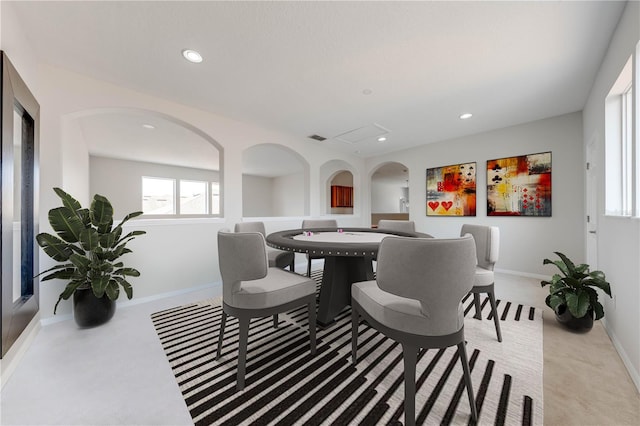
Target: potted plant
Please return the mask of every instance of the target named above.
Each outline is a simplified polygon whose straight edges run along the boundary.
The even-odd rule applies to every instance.
[[[39,274],[47,274],[41,280],[63,279],[69,282],[54,306],[54,315],[60,302],[74,295],[74,317],[77,324],[82,327],[94,326],[107,322],[115,313],[115,301],[119,296],[121,286],[129,300],[133,295],[133,288],[126,278],[140,276],[139,270],[124,266],[123,262],[118,260],[123,255],[132,251],[125,246],[137,236],[145,234],[145,231],[132,231],[123,236],[123,224],[129,220],[142,214],[142,212],[129,213],[117,226],[113,226],[113,207],[107,198],[98,194],[94,195],[90,208],[83,208],[77,200],[60,188],[54,188],[55,193],[61,198],[63,206],[51,209],[48,214],[49,222],[56,235],[41,232],[36,238],[38,244],[49,257],[61,263]]]
[[[541,281],[542,286],[550,285],[550,293],[546,298],[545,303],[555,311],[557,320],[569,328],[580,331],[587,331],[592,328],[594,319],[598,320],[604,316],[604,310],[602,305],[598,300],[597,287],[611,298],[610,285],[602,271],[589,271],[589,265],[585,264],[576,265],[565,255],[559,252],[554,252],[562,259],[554,261],[545,258],[543,264],[555,264],[563,275],[554,274],[551,281]]]

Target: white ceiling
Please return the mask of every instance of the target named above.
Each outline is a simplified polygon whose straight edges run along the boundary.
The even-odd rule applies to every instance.
[[[41,61],[212,112],[284,132],[314,144],[321,144],[366,157],[571,112],[582,109],[607,46],[624,7],[624,2],[603,1],[465,2],[332,1],[328,2],[224,2],[202,1],[80,2],[32,1],[12,4]],[[373,137],[349,144],[335,137],[372,124],[389,130],[387,142],[379,143]],[[196,49],[205,57],[201,65],[187,63],[179,53],[186,48]],[[321,143],[306,138],[313,133],[328,137]],[[465,111],[475,115],[465,122],[457,117]],[[113,138],[126,139],[126,135],[113,134]],[[166,142],[175,144],[175,138],[169,136]]]

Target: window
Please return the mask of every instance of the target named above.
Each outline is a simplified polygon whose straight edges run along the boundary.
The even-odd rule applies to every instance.
[[[634,186],[634,170],[633,121],[633,97],[632,74],[632,59],[630,57],[606,98],[605,111],[605,184],[606,189],[605,198],[605,214],[619,216],[633,216]]]
[[[211,214],[215,215],[219,215],[220,213],[220,187],[218,182],[211,182]]]
[[[197,181],[180,180],[180,203],[179,214],[208,214],[207,195],[207,182]]]
[[[193,180],[150,177],[142,177],[142,210],[145,215],[220,215],[220,190],[218,182],[197,181]]]
[[[159,215],[176,214],[175,201],[175,179],[144,177],[142,179],[142,199],[143,197],[142,208],[144,214],[155,215]]]

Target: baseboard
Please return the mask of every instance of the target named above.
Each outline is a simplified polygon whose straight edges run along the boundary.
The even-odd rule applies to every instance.
[[[0,390],[9,379],[29,347],[41,328],[40,319],[40,313],[38,312],[5,355],[0,361]]]
[[[125,309],[128,307],[151,302],[162,299],[181,295],[196,291],[212,288],[222,287],[222,282],[214,282],[198,286],[158,294],[129,300],[125,299],[121,301],[119,300],[117,305],[117,309]],[[66,314],[62,315],[43,319],[40,322],[42,326],[47,326],[56,323],[72,319],[74,314]]]
[[[604,328],[613,344],[622,361],[625,366],[627,371],[637,390],[640,394],[640,375],[631,361],[628,356],[622,345],[621,345],[614,332],[607,327],[606,319],[603,318],[602,321]]]
[[[551,278],[550,276],[538,274],[529,273],[525,272],[509,270],[496,268],[497,269],[494,269],[495,272],[500,273],[518,276],[529,278],[544,280],[550,280]]]

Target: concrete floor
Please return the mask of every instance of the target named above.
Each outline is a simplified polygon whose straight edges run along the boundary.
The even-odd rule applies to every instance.
[[[43,327],[2,390],[0,409],[0,424],[5,425],[79,425],[98,424],[127,425],[186,425],[192,423],[148,315],[153,312],[219,295],[221,288],[217,287],[120,309],[109,323],[95,329],[79,330],[71,320]],[[600,322],[587,334],[575,334],[561,328],[550,309],[543,306],[547,290],[540,287],[539,280],[497,273],[496,290],[498,298],[544,309],[544,421],[546,425],[638,425],[640,421],[640,397]]]

